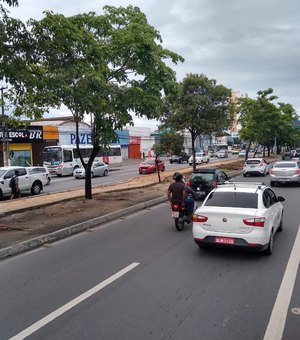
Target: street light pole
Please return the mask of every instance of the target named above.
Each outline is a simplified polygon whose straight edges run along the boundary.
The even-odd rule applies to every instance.
[[[4,90],[8,88],[6,87],[1,87],[0,89],[1,93],[2,119],[2,127],[3,135],[2,133],[3,147],[3,164],[4,166],[8,166],[8,128],[6,122],[6,118],[4,112]]]

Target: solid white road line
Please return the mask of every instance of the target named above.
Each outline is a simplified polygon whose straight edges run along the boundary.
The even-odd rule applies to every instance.
[[[35,332],[61,315],[80,303],[99,291],[119,278],[127,273],[134,268],[140,263],[134,262],[102,282],[76,298],[72,300],[55,311],[40,320],[24,330],[11,338],[9,340],[19,340],[24,339]]]
[[[281,340],[283,334],[288,310],[297,274],[300,258],[300,226],[298,231],[293,247],[280,287],[272,312],[267,329],[265,333],[264,340]]]

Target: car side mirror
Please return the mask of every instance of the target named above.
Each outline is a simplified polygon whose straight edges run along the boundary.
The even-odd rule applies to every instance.
[[[284,202],[285,200],[286,199],[282,196],[278,196],[277,198],[278,202]]]

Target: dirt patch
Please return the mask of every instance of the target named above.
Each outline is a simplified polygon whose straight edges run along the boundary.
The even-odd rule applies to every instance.
[[[87,200],[83,198],[78,198],[44,207],[40,207],[32,210],[1,217],[0,228],[0,249],[58,230],[87,220],[101,216],[159,197],[166,195],[171,179],[167,178],[163,183],[140,189],[129,189],[125,191],[98,194],[94,194],[92,200]]]

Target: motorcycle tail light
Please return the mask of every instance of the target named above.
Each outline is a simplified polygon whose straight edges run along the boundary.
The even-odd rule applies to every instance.
[[[186,185],[190,187],[190,181],[187,181]]]

